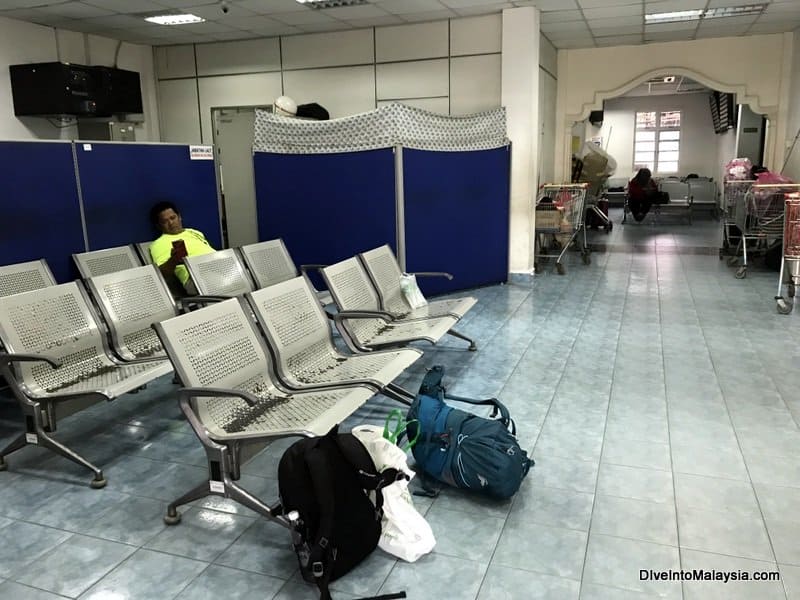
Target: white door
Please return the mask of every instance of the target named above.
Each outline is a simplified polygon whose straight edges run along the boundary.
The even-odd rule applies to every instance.
[[[233,108],[212,108],[214,143],[216,149],[222,199],[224,232],[226,231],[227,247],[235,247],[259,241],[258,237],[257,214],[252,156],[253,132],[255,114],[254,107],[237,107]]]

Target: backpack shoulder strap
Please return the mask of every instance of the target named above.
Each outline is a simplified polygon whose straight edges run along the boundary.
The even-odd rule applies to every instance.
[[[511,419],[510,414],[507,408],[502,402],[495,398],[481,399],[474,399],[445,393],[444,398],[455,401],[475,405],[485,405],[493,407],[492,414],[492,418],[499,413],[499,419],[505,426],[510,427],[512,435],[516,435],[516,428],[513,419]]]

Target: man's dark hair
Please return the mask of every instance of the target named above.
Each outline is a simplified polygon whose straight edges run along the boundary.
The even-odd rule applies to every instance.
[[[158,201],[150,210],[150,221],[154,226],[158,227],[159,223],[159,218],[160,214],[166,210],[172,209],[176,213],[180,215],[180,212],[177,207],[173,202],[169,201]]]

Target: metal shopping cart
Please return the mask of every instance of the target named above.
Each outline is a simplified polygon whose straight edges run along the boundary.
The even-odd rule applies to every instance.
[[[742,231],[736,254],[729,259],[730,266],[738,264],[739,251],[741,250],[742,262],[735,274],[737,279],[746,278],[748,254],[748,246],[751,252],[764,252],[773,244],[780,242],[783,236],[784,199],[785,194],[800,191],[800,184],[789,184],[785,183],[771,184],[759,184],[755,183],[739,200],[736,204],[735,213],[735,224]]]
[[[756,181],[751,180],[730,180],[723,183],[723,236],[722,245],[719,251],[719,258],[722,259],[736,249],[741,237],[741,233],[736,225],[735,215],[737,202],[740,202]]]
[[[584,206],[588,184],[546,184],[541,186],[535,208],[534,263],[534,273],[540,273],[540,258],[556,258],[556,269],[561,276],[566,272],[562,259],[568,248],[575,242],[585,264],[590,264],[591,260],[586,241]]]
[[[788,314],[792,312],[796,287],[800,282],[800,192],[786,194],[784,212],[783,235],[783,259],[781,265],[778,287],[778,295],[776,296],[777,310],[780,314]],[[787,287],[787,300],[782,295],[782,288],[785,283]]]

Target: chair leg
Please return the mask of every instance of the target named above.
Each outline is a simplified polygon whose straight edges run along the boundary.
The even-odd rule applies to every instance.
[[[469,342],[471,344],[468,348],[469,351],[477,351],[477,346],[474,340],[462,334],[454,329],[450,329],[447,333],[457,338],[462,339]]]
[[[26,434],[22,433],[5,447],[0,453],[0,471],[5,471],[9,467],[5,460],[5,456],[9,455],[17,450],[21,449],[27,445]]]
[[[198,499],[203,498],[211,494],[209,480],[204,482],[190,490],[168,505],[167,514],[164,518],[164,522],[168,525],[174,525],[179,523],[181,519],[181,515],[177,510],[178,507]]]
[[[37,428],[38,444],[49,449],[57,454],[91,470],[94,474],[94,478],[90,485],[92,488],[99,489],[106,486],[107,480],[104,478],[102,470],[97,467],[71,449],[54,439],[44,432],[41,428]]]
[[[287,520],[282,518],[276,514],[276,510],[267,505],[244,489],[232,482],[225,482],[226,496],[232,499],[255,512],[264,516],[271,520],[275,521],[284,526],[291,529],[291,526]]]

